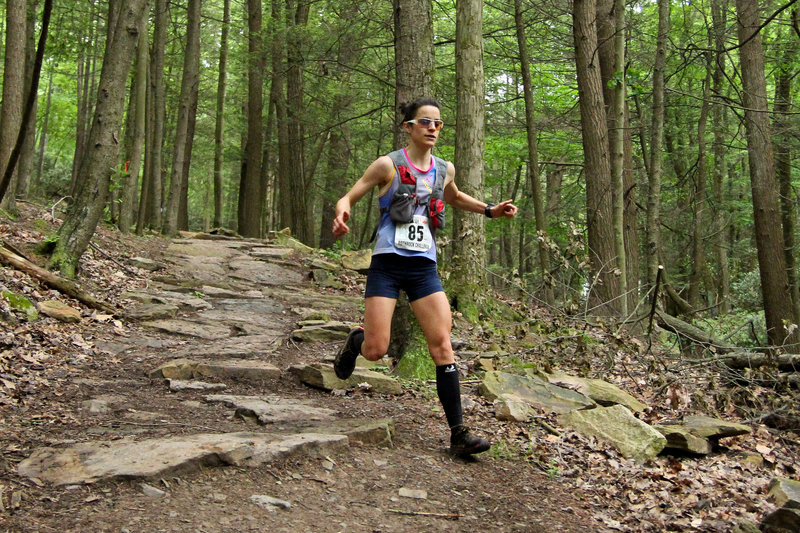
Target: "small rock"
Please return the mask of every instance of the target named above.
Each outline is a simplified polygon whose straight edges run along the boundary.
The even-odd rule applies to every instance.
[[[322,468],[323,468],[328,471],[332,471],[334,467],[334,464],[330,461],[326,460],[321,463]]]
[[[188,390],[201,391],[218,391],[227,389],[227,385],[220,383],[209,383],[198,381],[191,381],[172,379],[167,379],[170,391],[175,392]]]
[[[250,500],[257,505],[269,511],[273,511],[280,508],[283,509],[291,509],[291,503],[287,501],[276,498],[266,495],[251,495]]]
[[[774,501],[777,506],[787,508],[800,509],[800,482],[785,478],[775,478],[770,482],[768,494]]]
[[[166,492],[151,485],[145,483],[141,483],[140,486],[143,493],[147,496],[153,498],[160,498],[165,496]]]
[[[427,499],[427,491],[423,489],[410,489],[405,487],[399,488],[399,496],[408,498],[417,499]]]
[[[388,461],[386,460],[382,460],[374,459],[373,461],[375,465],[376,466],[380,467],[384,467],[388,465]]]
[[[130,257],[126,262],[130,265],[145,270],[152,271],[156,271],[166,269],[166,265],[157,261],[148,258],[140,257]]]
[[[80,322],[81,316],[80,311],[69,306],[57,300],[47,300],[38,303],[37,308],[40,313],[60,321],[70,323],[75,323]]]

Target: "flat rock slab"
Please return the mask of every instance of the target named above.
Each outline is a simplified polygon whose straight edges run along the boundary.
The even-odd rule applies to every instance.
[[[712,446],[708,439],[696,436],[692,433],[685,426],[677,425],[658,425],[653,427],[667,438],[667,444],[664,450],[701,455],[706,455],[712,452]]]
[[[259,286],[263,285],[272,286],[283,286],[289,284],[303,283],[304,279],[303,275],[295,271],[276,264],[255,260],[249,258],[246,260],[238,260],[230,264],[231,271],[228,275],[233,278],[246,281]]]
[[[348,307],[353,305],[353,297],[320,293],[299,288],[293,290],[273,289],[271,288],[269,294],[287,303],[289,307],[296,306],[301,307],[331,310],[343,307]]]
[[[587,436],[593,436],[612,445],[623,457],[639,462],[643,462],[654,457],[660,453],[666,445],[667,439],[652,427],[634,417],[628,409],[620,404],[609,407],[599,407],[562,414],[558,418],[560,424],[570,427]]]
[[[734,436],[749,434],[753,431],[746,425],[703,416],[686,416],[683,421],[683,425],[693,434],[699,437],[711,439],[712,441]]]
[[[257,246],[252,248],[249,254],[252,257],[263,260],[286,259],[294,253],[294,250],[290,248],[280,247],[269,247]]]
[[[173,241],[166,250],[166,254],[175,256],[194,257],[198,256],[203,257],[229,259],[236,255],[243,255],[239,249],[252,246],[246,243],[233,241],[220,242],[201,239],[187,239]]]
[[[217,358],[257,358],[274,352],[284,337],[283,331],[278,330],[266,329],[261,331],[259,335],[238,336],[190,346],[180,349],[175,352],[176,357],[200,357],[204,359]]]
[[[296,453],[304,453],[319,456],[347,447],[349,443],[347,436],[335,434],[305,433],[282,435],[243,432],[239,433],[204,434],[138,441],[126,439],[107,442],[83,443],[62,449],[42,448],[35,450],[31,456],[20,463],[17,469],[19,475],[58,485],[88,483],[111,479],[130,478],[156,478],[179,472],[193,471],[204,467],[225,465],[248,466],[257,466],[275,459]]]
[[[486,373],[482,382],[479,387],[480,393],[491,401],[499,399],[507,399],[511,401],[523,401],[536,408],[546,412],[562,413],[594,406],[594,401],[577,392],[551,384],[537,377],[529,376],[523,376],[504,372],[492,371]]]
[[[313,430],[316,432],[342,434],[347,435],[351,444],[364,444],[383,447],[393,447],[395,432],[395,427],[393,419],[387,418],[374,420],[352,419],[337,420],[314,425]]]
[[[173,379],[168,379],[168,385],[171,392],[192,391],[219,391],[227,389],[227,385],[222,383],[210,383],[199,381],[192,381]]]
[[[358,386],[363,383],[368,384],[372,391],[381,394],[402,394],[402,385],[393,378],[380,373],[369,370],[356,368],[351,376],[346,380],[341,380],[336,376],[332,366],[319,364],[305,365],[292,365],[289,370],[297,376],[301,382],[316,388],[327,390],[344,390]]]
[[[132,320],[143,321],[165,319],[171,319],[175,317],[179,311],[179,307],[173,304],[165,303],[143,303],[126,312],[125,317]]]
[[[310,342],[326,342],[344,340],[354,325],[337,321],[317,323],[313,323],[304,325],[300,328],[292,331],[292,339],[297,341]]]
[[[211,362],[202,362],[186,359],[177,359],[165,363],[148,374],[151,379],[169,379],[188,380],[212,377],[223,379],[227,378],[246,381],[259,382],[280,378],[281,370],[273,365],[261,361],[236,359]]]
[[[204,398],[207,403],[220,403],[235,409],[236,415],[245,418],[254,418],[262,425],[285,422],[292,422],[299,423],[324,420],[334,418],[336,411],[329,409],[316,407],[297,400],[275,397],[242,396],[230,395],[209,395]]]
[[[634,413],[642,412],[647,406],[643,403],[639,401],[627,392],[614,385],[603,380],[597,379],[583,378],[558,372],[546,375],[549,383],[562,387],[572,389],[588,397],[601,405],[606,406],[618,404],[624,405]]]
[[[216,340],[230,337],[232,333],[231,328],[227,325],[219,325],[219,324],[177,319],[160,319],[158,320],[149,320],[141,322],[142,326],[172,334],[199,338],[207,340]]]

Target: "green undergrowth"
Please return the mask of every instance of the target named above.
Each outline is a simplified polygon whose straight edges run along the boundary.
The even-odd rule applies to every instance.
[[[435,379],[436,375],[435,366],[431,357],[428,351],[427,345],[421,333],[414,336],[407,349],[405,354],[400,360],[395,369],[395,374],[402,379],[425,380]]]

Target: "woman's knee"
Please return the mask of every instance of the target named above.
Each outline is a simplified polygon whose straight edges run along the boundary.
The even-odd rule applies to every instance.
[[[370,336],[365,336],[365,340],[362,346],[362,353],[363,357],[370,361],[376,361],[382,358],[388,351],[389,339],[374,338],[370,338]]]

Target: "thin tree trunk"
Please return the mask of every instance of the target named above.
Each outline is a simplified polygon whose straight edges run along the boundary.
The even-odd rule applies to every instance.
[[[730,313],[730,277],[728,261],[728,233],[726,229],[728,212],[726,208],[724,189],[724,178],[726,171],[725,153],[726,149],[724,136],[726,107],[721,101],[717,101],[712,109],[712,127],[714,132],[713,159],[714,163],[713,170],[714,222],[713,226],[715,233],[714,252],[717,271],[716,289],[720,315],[724,315]],[[718,99],[722,94],[724,76],[726,27],[724,0],[712,0],[711,4],[715,49],[714,72],[712,76],[712,92]]]
[[[271,50],[272,74],[271,93],[275,108],[278,146],[278,194],[280,210],[279,223],[281,229],[292,225],[292,206],[291,202],[292,192],[290,177],[290,166],[287,95],[285,90],[286,84],[286,42],[284,30],[280,23],[289,17],[283,13],[283,4],[281,0],[272,0],[272,41]]]
[[[44,114],[40,133],[38,153],[37,168],[33,185],[34,192],[39,190],[44,168],[44,155],[47,147],[49,122],[52,96],[53,92],[53,81],[54,61],[51,61],[48,73],[48,87]]]
[[[707,177],[706,130],[710,105],[710,87],[712,79],[712,52],[706,52],[706,76],[703,85],[701,109],[697,129],[697,144],[698,156],[695,175],[695,188],[693,196],[693,213],[694,223],[692,229],[692,268],[689,280],[688,300],[690,305],[696,309],[700,307],[700,296],[702,283],[706,269],[706,264],[704,235],[707,224],[705,213],[706,209],[706,183]]]
[[[138,189],[138,179],[142,164],[142,151],[144,143],[146,114],[146,95],[148,79],[148,35],[146,21],[143,17],[140,30],[135,67],[134,95],[131,99],[134,108],[128,111],[134,113],[132,142],[130,148],[127,171],[122,188],[120,212],[118,226],[122,233],[128,233],[132,227],[134,213],[138,210],[136,193]]]
[[[667,39],[670,27],[670,0],[658,0],[659,18],[655,60],[653,72],[653,105],[651,130],[646,227],[647,237],[646,255],[647,259],[647,280],[648,288],[654,287],[658,270],[661,250],[660,212],[661,204],[662,153],[663,145],[664,121],[665,74]]]
[[[758,31],[761,19],[757,0],[737,0],[739,50],[751,186],[754,214],[754,225],[768,338],[771,345],[780,346],[796,343],[798,335],[787,330],[786,325],[791,323],[793,316],[784,256],[784,246],[775,175],[774,159],[766,94],[766,83],[764,71],[764,58],[761,37]]]
[[[537,129],[535,122],[535,109],[533,99],[533,86],[530,70],[530,59],[524,30],[525,26],[522,14],[522,0],[514,0],[516,34],[519,52],[525,105],[528,159],[533,206],[537,234],[543,237],[547,234],[547,222],[539,173]],[[552,280],[550,276],[549,258],[547,248],[543,239],[537,238],[539,262],[544,290],[544,299],[547,304],[552,305],[554,301]]]
[[[303,77],[304,65],[301,50],[301,37],[299,29],[307,24],[309,13],[309,4],[307,0],[287,0],[287,16],[291,18],[289,25],[293,30],[289,35],[287,46],[288,55],[287,88],[289,178],[291,190],[291,201],[292,231],[301,242],[313,245],[313,232],[309,215],[309,210],[312,200],[312,190],[306,190],[305,146],[303,122],[305,113],[303,94],[304,90]]]
[[[18,164],[16,195],[21,198],[27,197],[29,193],[30,179],[33,173],[36,144],[36,120],[38,101],[38,97],[33,100],[34,107],[30,114],[23,143]],[[25,91],[29,91],[34,73],[34,66],[36,51],[36,42],[35,31],[38,0],[34,0],[28,3],[26,26],[25,69]]]
[[[51,266],[58,268],[63,276],[71,278],[75,276],[80,257],[88,246],[105,207],[111,175],[118,156],[121,123],[125,99],[125,88],[135,49],[141,20],[145,12],[146,0],[128,0],[123,2],[113,42],[106,50],[104,57],[97,102],[88,144],[90,148],[81,164],[75,198],[57,234],[57,242],[50,261]]]
[[[792,98],[792,82],[794,72],[791,66],[797,50],[797,40],[790,36],[778,67],[775,88],[775,101],[774,105],[776,177],[779,185],[781,213],[784,244],[784,254],[792,303],[793,324],[800,324],[800,287],[798,287],[797,264],[794,252],[795,242],[796,215],[794,205],[791,178],[792,155],[791,144],[793,131],[791,122]]]
[[[230,29],[231,7],[231,0],[224,0],[223,16],[220,47],[216,106],[214,172],[214,207],[213,226],[217,228],[222,226],[224,194],[224,177],[223,173],[224,153],[224,120],[225,98],[227,82],[228,37]]]
[[[2,111],[0,111],[0,176],[4,175],[21,127],[23,108],[25,69],[18,66],[25,64],[26,22],[26,2],[22,0],[6,0],[6,21],[5,52],[2,97]],[[10,212],[16,212],[16,172],[5,186],[4,194],[0,196],[0,208]]]
[[[178,232],[179,211],[184,171],[184,166],[191,164],[187,157],[187,147],[193,100],[198,88],[200,49],[201,0],[188,0],[187,39],[184,61],[174,148],[174,152],[168,199],[162,231],[165,235],[173,235]]]
[[[261,175],[263,132],[262,120],[263,104],[263,76],[264,66],[263,62],[262,17],[261,0],[248,0],[248,85],[247,118],[246,166],[239,189],[238,232],[246,237],[259,237],[261,233],[262,190]]]
[[[147,179],[143,181],[143,188],[140,200],[139,222],[137,226],[137,233],[141,234],[145,227],[160,229],[162,224],[163,152],[166,106],[164,72],[167,31],[170,19],[168,0],[154,0],[154,28],[151,52],[151,63],[149,93],[151,97],[150,111],[149,115],[151,143],[147,144],[145,162]]]

